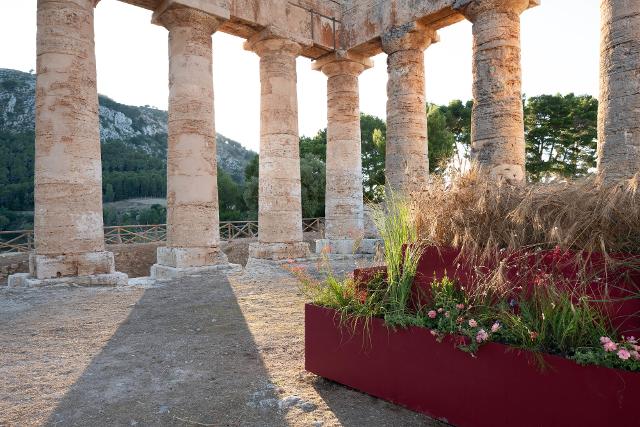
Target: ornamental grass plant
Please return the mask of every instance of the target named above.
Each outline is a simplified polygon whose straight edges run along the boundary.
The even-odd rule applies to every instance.
[[[414,208],[416,214],[415,221],[419,238],[431,245],[458,247],[470,257],[481,258],[491,257],[499,250],[514,252],[527,248],[562,249],[588,253],[597,252],[605,254],[625,253],[640,254],[640,194],[638,190],[639,176],[615,185],[606,185],[596,177],[540,183],[530,183],[524,186],[514,186],[496,183],[476,168],[466,173],[455,176],[448,182],[440,178],[434,178],[426,190],[417,197]]]

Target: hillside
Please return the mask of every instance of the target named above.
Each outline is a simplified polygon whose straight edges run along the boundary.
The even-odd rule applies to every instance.
[[[148,154],[158,160],[164,161],[166,154],[167,126],[167,112],[147,106],[137,107],[118,103],[100,94],[99,98],[100,132],[102,144],[112,141],[119,141],[138,151]],[[35,75],[8,69],[0,69],[0,132],[6,135],[32,134],[34,129],[35,87]],[[244,169],[255,153],[244,148],[241,144],[218,133],[217,140],[217,155],[219,167],[229,174],[236,182],[242,183],[244,179]],[[13,157],[11,151],[5,154]]]

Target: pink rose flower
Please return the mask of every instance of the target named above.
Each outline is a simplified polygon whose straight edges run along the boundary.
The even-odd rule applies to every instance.
[[[491,331],[492,333],[496,333],[499,329],[500,331],[501,326],[499,322],[495,322],[492,326]]]
[[[449,318],[450,317],[450,313],[448,311],[444,313],[445,318]]]
[[[629,336],[631,337],[626,338],[626,341],[631,344],[637,344],[637,339],[633,336]]]
[[[479,343],[481,343],[487,340],[488,338],[488,334],[484,329],[480,329],[477,334],[476,337],[476,341]]]
[[[630,352],[625,349],[620,349],[617,353],[618,357],[623,360],[625,360],[629,359],[631,355]]]
[[[463,310],[464,308],[464,304],[457,304],[456,307],[459,310]]]
[[[436,311],[432,310],[428,312],[428,317],[432,319],[436,318],[437,314]]]
[[[600,336],[600,341],[603,345],[609,342],[611,342],[611,339],[608,337],[603,337],[605,336],[601,337]]]
[[[477,327],[478,325],[478,324],[474,319],[470,319],[468,322],[469,326],[472,327]]]
[[[631,356],[636,360],[640,360],[640,353],[638,351],[634,350],[630,351]]]
[[[445,310],[443,308],[438,308],[438,313],[441,313]]]
[[[607,341],[609,342],[604,343],[603,347],[606,352],[613,352],[617,350],[617,344],[611,341]]]

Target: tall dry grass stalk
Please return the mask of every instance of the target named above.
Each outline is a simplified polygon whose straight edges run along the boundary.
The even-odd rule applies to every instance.
[[[463,175],[456,176],[450,183],[436,177],[427,191],[417,197],[413,209],[420,238],[428,244],[460,248],[466,255],[481,258],[491,257],[499,250],[514,251],[537,248],[547,249],[557,247],[578,252],[625,253],[640,254],[640,211],[639,176],[614,186],[607,186],[594,177],[584,179],[531,184],[520,187],[497,184],[475,169]]]

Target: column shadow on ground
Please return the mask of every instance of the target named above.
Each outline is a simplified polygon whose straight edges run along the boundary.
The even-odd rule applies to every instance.
[[[264,401],[273,402],[275,392],[230,284],[223,274],[209,276],[193,277],[147,289],[132,309],[129,315],[62,399],[48,420],[48,425],[140,425],[287,426],[284,415],[272,406],[259,404]]]

